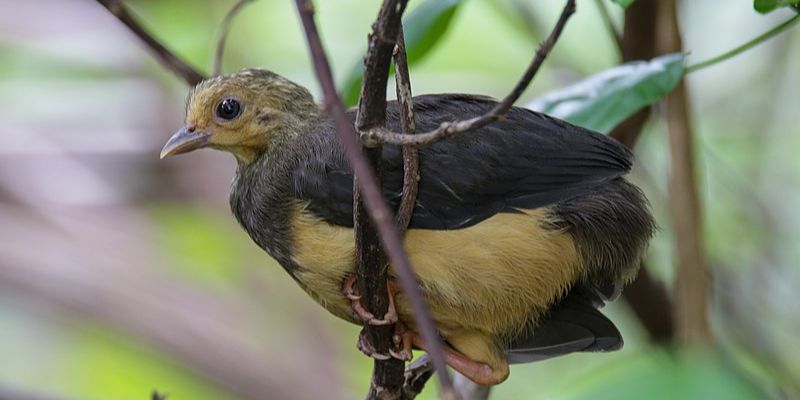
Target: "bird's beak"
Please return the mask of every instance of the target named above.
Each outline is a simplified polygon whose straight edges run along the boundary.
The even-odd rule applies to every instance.
[[[185,153],[207,146],[209,143],[209,134],[205,132],[187,129],[185,126],[171,136],[161,151],[160,158],[162,159],[169,156]]]

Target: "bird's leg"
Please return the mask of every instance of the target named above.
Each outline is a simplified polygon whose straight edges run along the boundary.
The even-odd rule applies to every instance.
[[[503,380],[498,380],[491,366],[487,364],[473,360],[449,345],[445,344],[443,351],[446,363],[452,368],[475,383],[481,385],[494,385],[499,383]],[[413,345],[427,352],[429,351],[429,347],[424,343],[420,335],[416,332],[412,332],[411,337],[412,337]]]
[[[387,312],[382,319],[378,319],[371,313],[364,308],[360,301],[361,297],[356,287],[356,275],[351,275],[344,282],[342,290],[344,294],[351,302],[351,306],[355,315],[367,324],[375,326],[382,326],[394,324],[398,322],[398,317],[394,301],[394,289],[392,284],[387,284],[388,299],[389,303]]]
[[[398,322],[393,335],[393,343],[395,347],[389,350],[389,354],[380,353],[376,350],[369,337],[365,328],[361,330],[357,344],[358,349],[367,356],[379,360],[385,360],[391,358],[395,358],[404,361],[412,360],[413,332],[406,328],[402,322]]]

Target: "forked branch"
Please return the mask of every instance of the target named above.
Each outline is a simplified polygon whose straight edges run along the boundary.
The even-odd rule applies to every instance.
[[[502,118],[506,114],[528,86],[538,71],[547,56],[557,41],[568,19],[575,11],[575,0],[568,0],[554,28],[545,40],[539,45],[534,58],[522,76],[509,94],[491,110],[485,114],[470,119],[443,123],[437,129],[427,132],[414,135],[392,132],[386,129],[373,129],[362,132],[362,140],[368,145],[379,145],[384,143],[399,145],[424,146],[451,136],[486,126]]]

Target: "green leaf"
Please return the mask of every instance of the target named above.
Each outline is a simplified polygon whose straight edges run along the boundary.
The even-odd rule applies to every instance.
[[[421,59],[433,49],[448,28],[461,1],[457,0],[427,0],[422,3],[403,19],[406,49],[410,65]],[[352,68],[341,88],[341,95],[344,102],[347,106],[355,105],[358,100],[363,73],[363,62],[359,59]]]
[[[672,90],[683,77],[685,54],[675,53],[656,58],[650,61],[640,61],[628,63],[608,69],[567,87],[549,93],[527,104],[527,108],[543,112],[553,116],[587,128],[606,133],[640,109],[657,101]]]
[[[634,0],[610,0],[613,2],[624,8],[626,8],[632,4]]]
[[[760,13],[768,13],[778,8],[790,6],[795,6],[800,5],[800,0],[754,0],[754,9]]]
[[[728,365],[723,359],[697,351],[689,351],[681,353],[681,357],[674,357],[665,353],[655,351],[632,356],[594,371],[565,391],[561,398],[569,400],[603,400],[636,399],[661,400],[690,399],[756,400],[765,398],[763,393],[744,376]]]

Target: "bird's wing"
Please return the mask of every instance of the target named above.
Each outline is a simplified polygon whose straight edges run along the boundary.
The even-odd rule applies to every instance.
[[[437,142],[420,150],[420,178],[417,202],[410,228],[429,229],[457,229],[473,225],[497,213],[542,207],[588,191],[629,171],[632,155],[623,145],[605,136],[526,109],[512,108],[506,117],[486,127]],[[310,210],[320,217],[338,225],[352,226],[352,175],[336,140],[331,141],[332,128],[327,127],[309,145],[317,153],[295,171],[295,189],[299,197],[308,201]],[[433,130],[445,122],[470,118],[485,113],[497,104],[489,98],[463,95],[428,95],[415,98],[415,115],[418,132]],[[401,149],[397,146],[384,146],[382,179],[385,197],[393,208],[399,203],[403,172]],[[396,132],[400,129],[397,103],[391,102],[387,111],[387,125]]]

